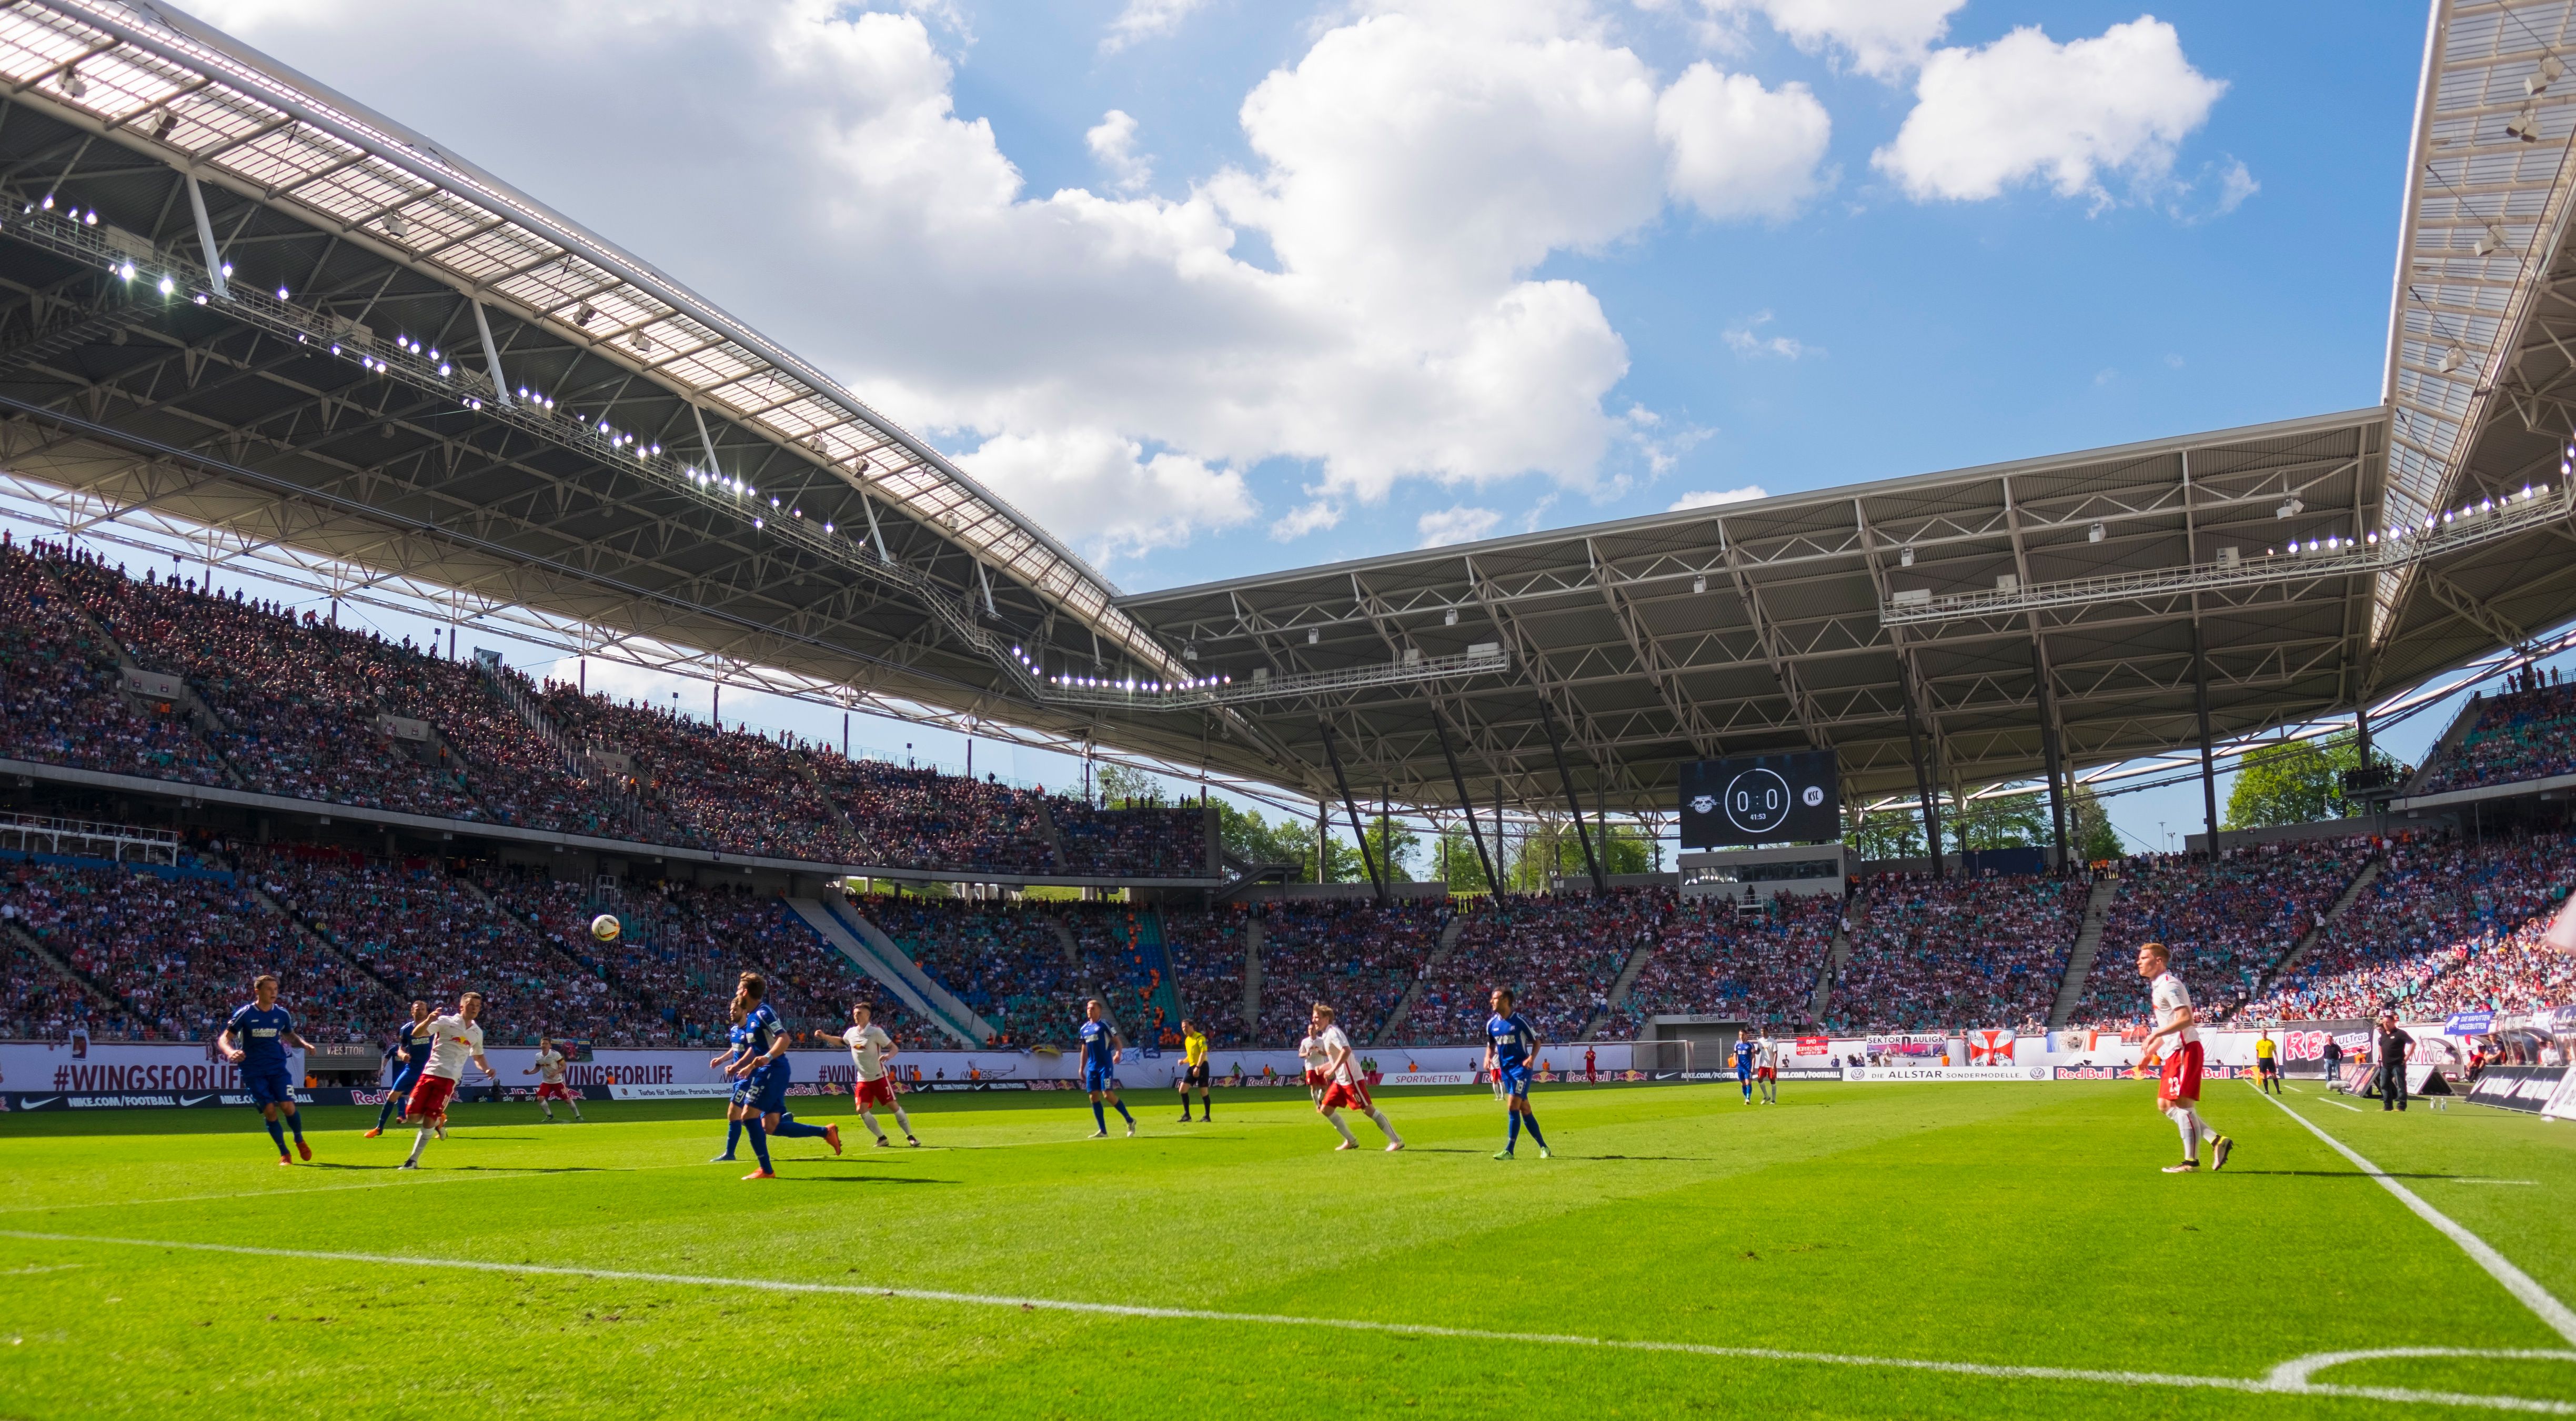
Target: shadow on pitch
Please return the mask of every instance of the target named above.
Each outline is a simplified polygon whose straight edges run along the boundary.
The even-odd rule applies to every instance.
[[[882,1176],[816,1175],[779,1175],[775,1183],[849,1183],[891,1185],[956,1185],[962,1181]]]

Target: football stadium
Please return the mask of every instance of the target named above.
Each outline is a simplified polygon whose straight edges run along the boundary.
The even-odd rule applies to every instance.
[[[0,1416],[905,1415],[2576,1415],[2576,689],[2557,658],[2576,646],[2576,0],[2433,0],[2413,107],[2379,404],[1133,592],[940,448],[665,271],[403,123],[158,0],[18,0],[0,19],[0,952]],[[851,719],[964,732],[1080,762],[1052,788],[854,745]],[[2169,853],[2104,841],[2101,796],[2153,780],[2194,805]],[[2325,807],[2231,828],[2221,783],[2305,754]],[[795,701],[840,738],[728,717],[728,691]],[[590,663],[686,679],[702,703],[591,689]],[[1284,837],[1233,833],[1233,792],[1292,811]],[[1396,819],[1438,840],[1429,877],[1399,870]],[[578,662],[569,681],[477,643],[503,637]],[[2411,724],[2421,764],[2373,743]]]

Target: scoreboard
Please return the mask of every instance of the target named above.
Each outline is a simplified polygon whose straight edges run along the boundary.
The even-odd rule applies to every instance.
[[[1686,850],[1782,842],[1817,842],[1839,839],[1841,832],[1839,795],[1835,752],[1828,750],[1687,762],[1680,769],[1680,844]]]

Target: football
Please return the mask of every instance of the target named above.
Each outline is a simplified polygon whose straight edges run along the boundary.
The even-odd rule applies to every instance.
[[[605,943],[615,941],[621,933],[621,923],[615,914],[603,913],[595,917],[590,924],[591,935],[598,941]]]

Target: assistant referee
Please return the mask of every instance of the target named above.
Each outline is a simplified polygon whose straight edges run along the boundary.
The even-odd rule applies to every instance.
[[[1183,1039],[1184,1067],[1175,1084],[1182,1104],[1181,1123],[1189,1123],[1192,1118],[1189,1111],[1189,1092],[1193,1085],[1198,1089],[1202,1123],[1213,1119],[1209,1095],[1210,1069],[1207,1062],[1208,1042],[1203,1032],[1190,1020],[1184,1019],[1181,1024]]]

